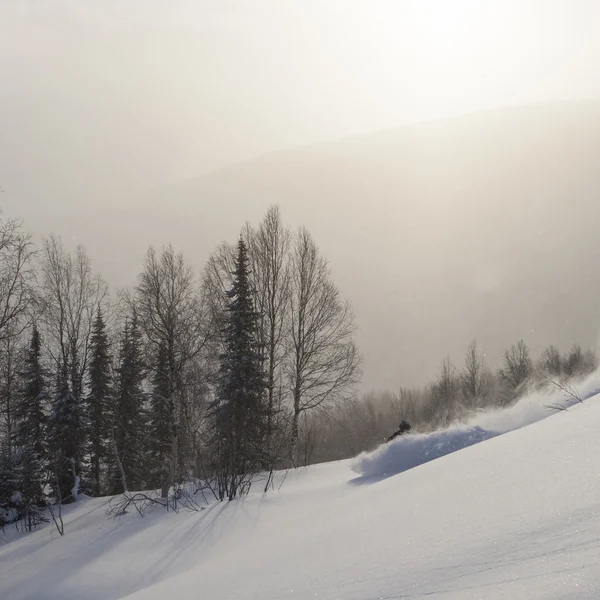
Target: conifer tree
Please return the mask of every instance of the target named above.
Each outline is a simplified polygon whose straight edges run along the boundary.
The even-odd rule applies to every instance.
[[[267,383],[264,373],[262,354],[258,340],[258,315],[253,306],[252,291],[249,279],[249,265],[246,245],[240,237],[233,276],[233,286],[227,293],[227,302],[224,328],[222,333],[224,350],[221,356],[217,396],[211,410],[213,420],[214,444],[219,496],[231,500],[237,495],[247,492],[253,476],[269,462],[265,454],[268,417]]]
[[[171,458],[171,446],[173,434],[175,416],[171,401],[171,384],[168,347],[162,342],[158,348],[157,355],[154,361],[152,377],[152,393],[150,401],[150,415],[149,430],[150,436],[151,478],[149,483],[152,488],[161,487],[164,477],[165,465]]]
[[[111,432],[111,440],[114,446],[112,451],[117,454],[119,465],[114,471],[112,491],[117,492],[126,491],[127,488],[138,489],[145,484],[146,478],[145,452],[146,420],[144,409],[144,395],[142,387],[144,374],[140,332],[135,318],[125,323],[120,349],[113,421]]]
[[[85,424],[81,409],[81,405],[69,387],[67,370],[60,364],[56,386],[56,391],[49,420],[51,464],[55,476],[51,479],[55,494],[65,502],[76,500],[79,491],[82,460],[85,448]]]
[[[107,285],[101,277],[93,273],[90,260],[83,246],[78,246],[74,253],[67,252],[59,237],[51,236],[43,244],[40,263],[42,288],[38,296],[42,305],[41,317],[49,342],[48,347],[50,356],[56,367],[56,396],[53,403],[50,423],[52,446],[52,460],[58,486],[64,499],[68,498],[71,489],[77,492],[81,475],[81,468],[86,451],[85,390],[90,357],[90,338],[98,307],[103,304],[107,291]]]
[[[47,375],[42,363],[41,348],[41,338],[38,328],[34,326],[30,342],[24,357],[23,368],[19,374],[20,386],[16,415],[18,424],[16,429],[15,440],[18,456],[17,468],[18,486],[20,494],[20,506],[25,522],[25,527],[29,530],[36,526],[39,520],[39,510],[45,503],[43,487],[47,479],[48,467],[47,426],[46,406],[47,398],[46,381]]]
[[[107,420],[110,407],[111,388],[110,381],[110,352],[108,336],[102,310],[98,307],[96,316],[92,329],[90,341],[89,392],[86,399],[86,403],[89,432],[89,446],[91,467],[90,480],[92,491],[97,495],[101,495],[101,465],[106,461],[108,454],[108,443]]]

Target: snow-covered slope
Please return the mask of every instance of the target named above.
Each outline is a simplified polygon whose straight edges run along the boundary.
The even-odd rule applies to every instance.
[[[528,427],[518,428],[517,411],[525,421],[548,414],[537,397],[531,397],[510,412],[481,416],[480,431],[501,433],[500,422],[508,432],[395,475],[364,469],[385,451],[352,461],[321,465],[289,474],[279,491],[265,495],[257,493],[241,501],[212,505],[198,513],[167,514],[157,511],[142,519],[133,513],[118,521],[107,520],[101,500],[87,500],[68,510],[65,536],[59,539],[49,528],[0,546],[0,596],[3,600],[120,598],[132,593],[131,600],[244,599],[307,598],[361,600],[385,598],[596,598],[600,592],[600,401],[596,396]],[[421,451],[443,441],[448,449],[457,449],[449,440],[462,439],[459,427],[440,437],[421,440]],[[417,448],[415,439],[398,441],[393,452],[401,457],[401,446]]]

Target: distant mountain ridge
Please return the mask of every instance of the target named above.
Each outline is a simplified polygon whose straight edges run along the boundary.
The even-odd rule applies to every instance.
[[[423,383],[433,376],[441,359],[448,353],[459,363],[470,340],[476,337],[486,352],[489,366],[500,366],[502,350],[523,336],[536,354],[546,345],[553,342],[565,350],[574,342],[595,347],[600,323],[600,100],[514,107],[424,123],[266,155],[176,185],[164,187],[127,209],[99,209],[92,222],[56,220],[59,234],[74,227],[109,281],[132,281],[146,246],[172,240],[200,270],[211,248],[222,239],[233,239],[246,220],[257,223],[270,204],[279,204],[285,221],[292,226],[307,225],[330,262],[336,282],[355,307],[359,329],[359,345],[365,357],[365,388],[389,388]]]

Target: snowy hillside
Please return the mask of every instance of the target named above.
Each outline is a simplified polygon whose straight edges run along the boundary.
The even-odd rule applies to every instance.
[[[597,396],[526,427],[522,427],[550,414],[543,405],[561,398],[530,396],[508,411],[481,415],[475,423],[428,436],[409,436],[352,461],[319,465],[288,474],[279,491],[265,495],[256,493],[239,502],[210,504],[203,512],[173,514],[156,511],[142,519],[133,513],[115,521],[106,518],[106,500],[89,499],[67,508],[66,535],[61,539],[50,527],[26,536],[7,530],[8,543],[0,545],[0,596],[3,600],[84,599],[95,600],[131,596],[132,600],[253,599],[307,598],[355,600],[417,598],[596,598],[600,592],[600,461],[600,401]],[[579,388],[587,396],[597,388],[598,374]]]

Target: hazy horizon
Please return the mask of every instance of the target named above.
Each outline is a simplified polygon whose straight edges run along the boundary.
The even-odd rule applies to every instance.
[[[477,216],[483,223],[502,214],[502,202],[516,202],[511,181],[519,182],[521,200],[556,207],[566,205],[569,186],[594,189],[595,138],[585,138],[586,124],[574,123],[572,116],[600,98],[600,41],[594,27],[600,20],[600,4],[592,1],[451,2],[332,0],[328,3],[263,0],[256,2],[178,0],[168,4],[150,0],[141,11],[135,3],[55,1],[44,4],[8,0],[0,5],[0,73],[4,83],[0,98],[0,206],[8,216],[21,216],[37,236],[59,233],[69,244],[84,243],[96,266],[115,287],[133,282],[147,244],[175,243],[199,272],[212,246],[232,237],[247,220],[257,223],[269,203],[281,205],[284,220],[293,227],[307,223],[332,266],[334,279],[355,306],[368,368],[367,386],[385,388],[432,377],[446,352],[459,356],[469,336],[492,340],[496,354],[505,346],[506,329],[490,325],[481,315],[491,309],[476,295],[474,312],[489,330],[461,313],[465,331],[453,326],[436,338],[444,307],[407,307],[399,313],[383,303],[393,327],[382,326],[381,309],[357,281],[376,282],[368,265],[355,272],[353,246],[362,246],[375,261],[378,253],[411,253],[393,233],[406,229],[401,206],[423,205],[416,222],[425,229],[435,205],[437,229],[460,222],[454,212],[475,202],[474,190],[484,198]],[[493,240],[495,256],[480,257],[472,229],[461,232],[473,245],[443,232],[439,257],[428,246],[427,229],[410,233],[413,243],[423,247],[428,262],[410,266],[407,258],[378,260],[377,277],[402,277],[401,269],[409,270],[411,285],[419,285],[449,257],[461,257],[454,267],[485,291],[515,276],[511,232],[504,248]],[[571,340],[567,325],[551,325],[553,306],[544,311],[546,331],[534,333],[540,345],[552,335]],[[549,122],[529,131],[527,141],[520,140],[523,114],[538,110]],[[397,340],[418,335],[427,339],[407,365],[393,372],[410,351]],[[412,329],[405,323],[423,321],[427,309],[437,313],[430,330]],[[518,337],[528,337],[523,325],[536,316],[534,301],[523,313]],[[543,154],[547,178],[539,174],[536,159],[526,153]],[[536,274],[532,266],[530,280],[510,290],[533,289]],[[552,129],[558,105],[566,116],[558,130]],[[347,200],[342,229],[335,219]],[[513,111],[516,121],[496,119]],[[564,146],[564,153],[551,153],[555,143]],[[594,210],[593,200],[586,197],[585,210]],[[526,226],[536,228],[532,210]],[[400,282],[389,294],[402,293]],[[591,240],[584,251],[595,253]],[[256,168],[254,179],[244,172]]]

